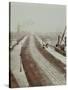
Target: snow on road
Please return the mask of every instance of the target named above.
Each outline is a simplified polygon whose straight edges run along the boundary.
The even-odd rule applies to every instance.
[[[24,87],[29,86],[25,73],[23,67],[21,60],[20,54],[21,48],[25,42],[28,37],[29,36],[25,36],[23,40],[20,41],[18,45],[17,44],[11,52],[10,51],[11,57],[10,58],[11,62],[10,60],[11,66],[11,71],[15,77],[17,81],[17,82],[21,88],[23,85]],[[21,66],[22,72],[20,72],[20,64]]]
[[[55,85],[61,85],[66,83],[65,79],[64,74],[63,74],[55,68],[54,67],[50,62],[49,64],[49,61],[43,57],[36,47],[35,45],[33,36],[30,36],[30,42],[29,47],[32,57],[37,64],[40,69],[41,69],[45,76],[46,76],[50,79],[54,86]]]
[[[57,52],[52,48],[49,47],[44,49],[48,50],[47,51],[57,59],[61,61],[62,63],[66,65],[66,57]],[[37,39],[42,46],[42,41],[45,45],[45,41],[44,43],[37,35],[36,37]]]
[[[12,40],[11,43],[10,48],[11,48],[18,42],[16,40]]]

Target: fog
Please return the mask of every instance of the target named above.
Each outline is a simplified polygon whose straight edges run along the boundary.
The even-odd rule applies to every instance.
[[[66,6],[62,5],[56,5],[42,4],[23,3],[11,3],[11,19],[10,17],[11,23],[11,30],[12,32],[16,32],[17,31],[17,27],[20,26],[20,31],[36,32],[40,32],[44,33],[49,32],[54,32],[58,31],[62,32],[64,30],[66,23]]]

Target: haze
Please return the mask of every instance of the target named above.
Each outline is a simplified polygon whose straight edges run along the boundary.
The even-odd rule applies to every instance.
[[[18,24],[20,27],[20,31],[36,32],[40,32],[44,33],[49,32],[58,32],[56,31],[60,32],[58,31],[62,32],[64,30],[66,23],[66,6],[62,5],[57,5],[43,4],[34,4],[30,3],[32,4],[28,3],[13,3],[15,2],[11,3],[11,30],[12,32],[16,32],[17,30]]]

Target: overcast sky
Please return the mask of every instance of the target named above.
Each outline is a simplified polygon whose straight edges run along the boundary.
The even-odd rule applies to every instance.
[[[63,31],[66,24],[66,6],[60,5],[56,5],[42,4],[23,3],[11,3],[11,31],[17,31],[17,27],[18,25],[20,26],[20,30],[34,32],[46,32],[44,33],[48,32]]]

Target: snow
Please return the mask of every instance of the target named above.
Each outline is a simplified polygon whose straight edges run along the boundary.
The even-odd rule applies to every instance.
[[[64,64],[66,64],[66,57],[60,54],[53,49],[49,47],[44,49],[46,49],[46,50],[56,58],[62,62]]]
[[[46,76],[45,77],[47,76],[54,86],[55,85],[60,85],[65,84],[65,79],[64,74],[60,72],[56,67],[55,69],[55,65],[54,67],[50,62],[49,64],[49,61],[45,58],[43,56],[38,50],[35,45],[34,41],[33,36],[31,36],[30,41],[29,49],[31,53],[33,59],[37,64],[41,72],[44,72],[42,73]],[[44,79],[45,79],[45,78],[44,77]]]
[[[46,50],[52,55],[59,60],[64,64],[66,64],[66,57],[55,51],[53,48],[50,47],[46,48],[45,46],[45,50]],[[37,35],[36,37],[37,39],[42,46],[42,41],[45,45],[45,41],[44,43]]]
[[[21,40],[21,41],[18,45],[17,44],[11,52],[10,51],[11,55],[10,61],[11,59],[10,64],[11,62],[11,71],[15,77],[20,87],[25,86],[23,87],[29,86],[25,73],[23,67],[21,60],[20,54],[21,48],[25,42],[28,37],[29,36],[25,36],[23,40]],[[21,65],[22,72],[20,72],[20,67]]]

